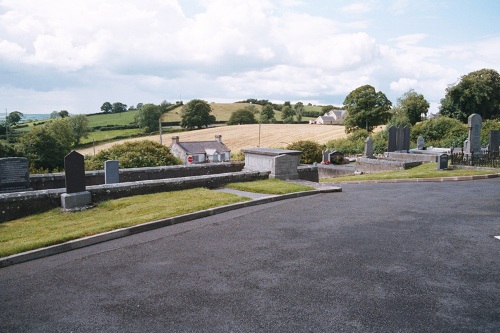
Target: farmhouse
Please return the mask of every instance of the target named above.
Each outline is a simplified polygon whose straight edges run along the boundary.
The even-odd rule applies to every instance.
[[[216,135],[214,141],[206,141],[184,142],[179,142],[179,136],[173,136],[170,147],[172,154],[181,159],[184,164],[192,164],[216,162],[225,162],[230,160],[230,150],[226,145],[222,143],[222,135]]]
[[[347,110],[332,110],[327,113],[326,113],[322,116],[318,117],[315,122],[317,124],[325,124],[323,125],[332,124],[342,124],[345,118]]]

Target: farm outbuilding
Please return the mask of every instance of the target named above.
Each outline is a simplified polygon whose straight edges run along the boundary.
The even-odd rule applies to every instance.
[[[185,164],[211,163],[212,162],[225,162],[230,161],[230,150],[226,145],[222,143],[222,135],[216,135],[214,141],[204,141],[184,142],[180,142],[178,136],[173,136],[170,147],[172,154],[179,158]]]

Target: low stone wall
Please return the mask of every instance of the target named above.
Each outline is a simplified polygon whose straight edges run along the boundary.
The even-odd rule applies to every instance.
[[[137,195],[179,190],[201,187],[210,188],[217,188],[233,182],[238,182],[251,181],[269,178],[269,172],[247,171],[243,172],[235,172],[209,175],[153,180],[145,180],[139,181],[105,185],[97,185],[87,186],[86,190],[91,193],[93,202],[98,202],[106,200]],[[0,194],[0,222],[4,222],[25,216],[53,209],[61,206],[60,196],[65,192],[65,188],[54,189]]]
[[[387,154],[387,158],[390,159],[396,160],[415,161],[419,161],[425,163],[437,162],[438,155],[434,154],[416,153],[415,154],[411,153],[402,153],[390,152],[388,153]]]
[[[297,169],[299,178],[300,179],[313,182],[319,182],[319,177],[318,168],[317,166],[309,165],[299,165]]]
[[[332,165],[318,165],[318,167],[319,179],[332,178],[344,176],[353,175],[355,171],[355,167],[347,167]]]
[[[386,171],[390,171],[403,170],[417,166],[423,163],[420,161],[409,161],[401,160],[379,159],[373,159],[361,157],[357,159],[356,166],[356,170],[362,172],[366,173],[370,173]]]
[[[227,173],[243,171],[244,162],[228,162],[226,163],[212,163],[191,165],[187,166],[185,165],[154,167],[140,168],[120,169],[120,183],[171,178],[188,177],[204,175]],[[31,188],[34,190],[45,190],[50,189],[65,188],[65,177],[64,173],[55,173],[51,174],[38,174],[30,175]],[[106,183],[104,179],[105,175],[103,170],[98,171],[89,171],[85,172],[86,180],[86,186],[98,185]]]

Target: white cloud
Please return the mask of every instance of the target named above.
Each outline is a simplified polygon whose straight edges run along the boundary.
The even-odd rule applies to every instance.
[[[196,11],[190,11],[181,0],[144,0],[140,2],[129,0],[74,0],[2,0],[3,12],[0,16],[0,73],[5,74],[0,86],[0,96],[8,96],[3,103],[24,104],[29,110],[36,99],[54,103],[53,109],[67,109],[84,112],[96,112],[105,100],[135,104],[139,102],[160,102],[165,99],[177,100],[180,94],[185,98],[205,98],[209,100],[236,100],[248,98],[262,98],[288,100],[308,99],[333,104],[341,102],[350,91],[367,83],[391,96],[393,100],[410,88],[416,89],[432,102],[443,97],[446,86],[468,72],[482,68],[500,68],[500,37],[495,35],[467,43],[432,46],[435,36],[423,26],[386,41],[375,33],[387,20],[375,16],[390,11],[403,17],[409,12],[410,2],[403,0],[393,1],[389,7],[382,2],[373,0],[355,2],[339,1],[335,6],[330,3],[316,3],[314,8],[323,8],[326,12],[314,13],[309,2],[296,0],[255,0],[251,2],[228,0],[200,0]],[[47,106],[41,102],[36,108],[42,113]],[[397,27],[390,26],[391,33],[398,33]],[[61,103],[71,104],[62,108]]]
[[[364,14],[369,12],[373,10],[373,6],[371,2],[357,2],[342,7],[341,6],[340,11],[347,14]]]

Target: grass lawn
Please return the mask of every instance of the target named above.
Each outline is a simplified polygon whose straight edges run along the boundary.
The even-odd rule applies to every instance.
[[[195,189],[137,196],[118,199],[99,203],[95,208],[80,212],[64,213],[58,208],[42,213],[18,219],[10,222],[0,223],[0,258],[10,255],[60,243],[117,229],[203,210],[221,206],[251,200],[248,198],[228,193],[199,188]],[[226,187],[251,192],[274,194],[283,194],[311,190],[312,187],[272,179],[260,181],[230,184]]]
[[[121,228],[161,219],[177,216],[206,209],[251,200],[247,198],[231,194],[203,189],[186,190],[145,195],[118,199],[99,203],[97,207],[86,211],[71,213],[63,213],[58,208],[51,211],[22,218],[0,224],[0,257],[6,256],[67,241]]]
[[[256,193],[271,194],[285,194],[304,191],[314,190],[314,188],[312,187],[283,181],[274,179],[269,179],[267,180],[262,180],[250,182],[235,183],[229,184],[225,187],[233,189],[250,192]]]
[[[479,170],[465,169],[445,170],[437,171],[437,163],[425,163],[419,166],[405,170],[384,172],[370,174],[356,175],[332,178],[322,179],[321,182],[333,182],[337,183],[349,181],[378,180],[424,178],[454,177],[461,176],[468,176],[489,174],[500,173],[500,170]]]

